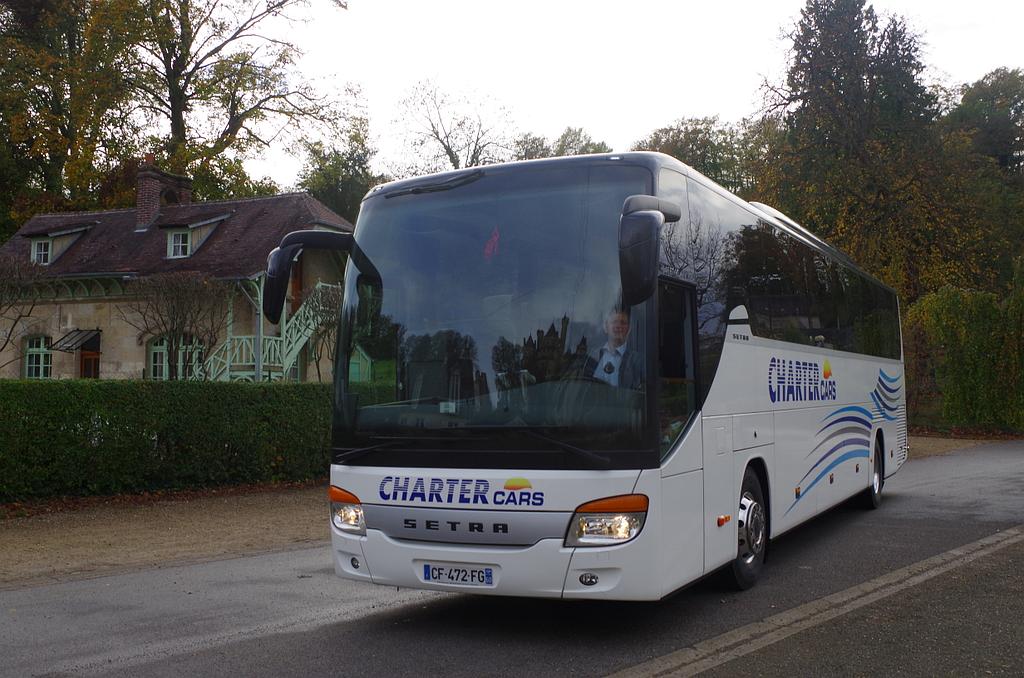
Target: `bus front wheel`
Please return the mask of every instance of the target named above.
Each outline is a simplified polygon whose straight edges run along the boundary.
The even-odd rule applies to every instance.
[[[737,519],[738,546],[737,555],[731,566],[732,583],[740,590],[748,589],[755,584],[763,566],[768,538],[767,519],[763,490],[759,476],[752,468],[748,467],[745,472],[740,495]]]
[[[884,486],[884,462],[883,447],[880,439],[876,439],[874,457],[871,472],[871,485],[861,494],[861,502],[864,508],[871,510],[879,508],[882,501],[882,490]]]

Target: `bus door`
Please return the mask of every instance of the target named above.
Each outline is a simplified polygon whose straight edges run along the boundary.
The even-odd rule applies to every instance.
[[[659,385],[658,408],[661,453],[663,458],[676,443],[697,407],[697,386],[696,381],[697,367],[695,318],[696,314],[696,287],[663,277],[659,279],[658,300],[658,363]]]
[[[662,508],[666,521],[663,528],[663,540],[660,548],[668,574],[665,584],[672,589],[682,583],[682,579],[672,580],[687,572],[691,578],[704,569],[704,552],[703,497],[701,473],[702,459],[701,423],[696,421],[699,391],[697,381],[698,367],[696,313],[696,286],[663,276],[659,281],[657,310],[658,326],[658,347],[657,358],[658,378],[657,407],[662,463]]]

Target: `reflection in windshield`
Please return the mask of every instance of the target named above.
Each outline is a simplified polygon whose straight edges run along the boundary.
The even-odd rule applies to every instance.
[[[646,305],[619,310],[618,223],[623,200],[630,195],[650,192],[651,172],[640,167],[602,161],[490,171],[474,182],[444,191],[371,199],[364,205],[355,238],[380,271],[383,285],[362,285],[353,266],[347,271],[338,364],[358,363],[359,369],[338,370],[335,446],[364,448],[385,437],[410,440],[463,439],[472,432],[477,449],[515,445],[536,448],[635,450],[647,447],[645,369]],[[541,437],[481,434],[522,429],[543,433]]]

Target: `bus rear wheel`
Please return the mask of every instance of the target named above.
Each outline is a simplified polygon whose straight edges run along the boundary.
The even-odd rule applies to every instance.
[[[737,555],[731,566],[731,582],[740,590],[747,590],[756,583],[763,566],[768,539],[766,504],[764,500],[763,490],[759,476],[752,468],[747,467],[744,476],[739,501],[739,510],[737,516]]]

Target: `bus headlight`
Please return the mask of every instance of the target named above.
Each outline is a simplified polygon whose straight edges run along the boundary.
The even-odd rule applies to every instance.
[[[636,537],[642,529],[646,519],[649,501],[647,495],[622,495],[589,502],[578,507],[573,516],[565,541],[565,546],[608,546],[624,543]]]
[[[329,490],[331,521],[335,528],[343,532],[355,535],[365,535],[366,529],[363,509],[358,498],[352,493],[332,485]]]

